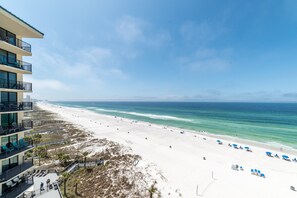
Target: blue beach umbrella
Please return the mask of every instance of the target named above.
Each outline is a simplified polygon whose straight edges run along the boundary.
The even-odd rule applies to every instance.
[[[234,148],[238,147],[237,144],[232,144]]]
[[[247,146],[243,148],[247,149],[245,150],[249,150],[249,147]]]
[[[289,156],[285,155],[282,155],[282,158],[285,159],[289,159]]]
[[[270,152],[266,152],[266,155],[271,156],[272,156],[272,153]]]

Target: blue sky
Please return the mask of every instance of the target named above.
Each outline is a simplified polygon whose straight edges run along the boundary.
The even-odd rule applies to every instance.
[[[181,1],[169,0],[127,0],[123,1],[115,0],[66,0],[62,1],[52,0],[0,0],[1,5],[46,34],[44,39],[24,39],[33,46],[33,57],[25,57],[25,61],[33,63],[33,76],[26,76],[26,81],[32,81],[34,90],[33,97],[41,99],[56,100],[129,100],[180,101],[256,101],[271,102],[276,101],[297,102],[297,1],[291,0],[265,0],[261,1],[231,0],[222,1],[218,0],[185,0]]]

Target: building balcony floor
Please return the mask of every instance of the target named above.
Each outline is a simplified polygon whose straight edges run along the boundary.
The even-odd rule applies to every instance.
[[[32,180],[24,179],[23,180],[21,183],[19,183],[13,187],[12,187],[8,189],[4,192],[2,193],[1,198],[3,197],[4,198],[15,198],[21,195],[21,194],[35,184],[34,183]]]

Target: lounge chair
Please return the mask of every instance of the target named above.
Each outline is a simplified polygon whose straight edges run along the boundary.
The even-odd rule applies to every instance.
[[[259,170],[255,169],[254,170],[255,175],[258,175],[258,171]]]
[[[41,170],[41,172],[37,175],[35,176],[38,177],[42,177],[44,175],[45,171],[46,170]]]
[[[38,170],[34,172],[33,175],[34,176],[35,176],[40,173],[40,170]]]
[[[49,170],[45,170],[44,174],[41,176],[44,177],[49,173]]]
[[[278,154],[274,154],[276,155],[273,157],[279,158]]]
[[[22,147],[25,147],[29,145],[28,142],[22,139],[20,139],[19,142]]]
[[[12,144],[14,148],[19,149],[22,147],[16,142],[13,142]]]
[[[11,148],[8,148],[5,144],[4,146],[3,144],[2,149],[7,152],[11,152],[15,149]]]

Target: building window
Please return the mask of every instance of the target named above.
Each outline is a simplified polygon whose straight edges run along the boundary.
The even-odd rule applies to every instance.
[[[1,40],[5,40],[6,38],[6,31],[4,29],[0,28],[0,38]]]
[[[16,45],[16,35],[2,28],[0,28],[0,39],[9,43],[13,45]]]
[[[14,135],[9,136],[5,137],[2,137],[1,140],[1,146],[5,146],[10,147],[13,145],[9,145],[13,142],[19,141],[18,140],[18,135],[16,134]]]
[[[1,114],[1,125],[3,129],[10,128],[13,126],[17,126],[18,122],[17,115],[17,113],[13,113],[9,114]]]
[[[15,102],[16,104],[17,100],[17,93],[13,92],[0,92],[1,94],[1,98],[0,96],[1,102],[2,103],[13,103]]]
[[[13,157],[2,161],[2,172],[4,172],[16,166],[18,166],[18,156],[15,156]]]

